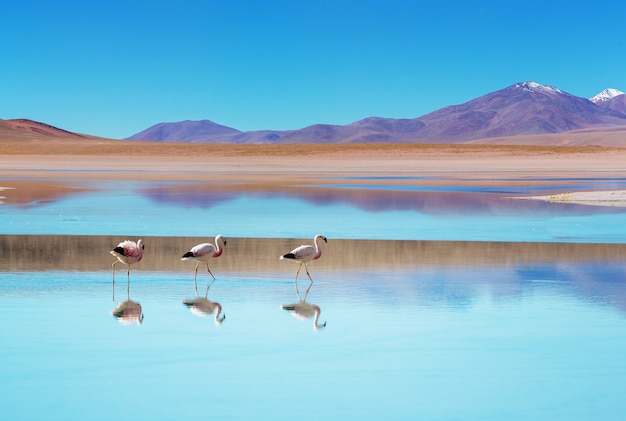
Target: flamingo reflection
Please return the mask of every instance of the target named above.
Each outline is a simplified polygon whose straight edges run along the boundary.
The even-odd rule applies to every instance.
[[[188,307],[193,314],[200,317],[205,317],[215,313],[214,320],[216,325],[221,325],[226,317],[224,313],[222,313],[222,307],[220,303],[211,301],[208,298],[209,285],[208,286],[204,297],[197,296],[193,299],[187,299],[183,300],[183,304]],[[223,315],[220,317],[220,312]],[[196,293],[197,295],[197,288]]]
[[[118,306],[112,311],[112,315],[117,318],[120,323],[128,325],[134,323],[132,322],[137,322],[137,324],[141,324],[143,322],[144,316],[142,312],[142,306],[137,302],[133,301],[129,299],[118,304]]]
[[[281,306],[281,308],[290,312],[295,318],[304,319],[313,318],[313,326],[316,330],[326,326],[326,322],[320,324],[319,321],[321,310],[319,306],[306,302],[307,297],[313,283],[312,280],[306,291],[304,299],[301,299],[296,282],[296,294],[299,302],[291,304],[285,304]]]

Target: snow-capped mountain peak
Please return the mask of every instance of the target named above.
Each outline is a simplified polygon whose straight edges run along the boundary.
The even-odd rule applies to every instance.
[[[624,92],[618,90],[613,88],[608,88],[599,93],[590,99],[590,101],[595,103],[607,101],[615,97],[620,95],[624,95]]]
[[[514,88],[522,89],[528,91],[534,92],[557,93],[559,94],[563,92],[557,88],[552,86],[544,85],[532,81],[530,82],[525,82],[514,84]]]

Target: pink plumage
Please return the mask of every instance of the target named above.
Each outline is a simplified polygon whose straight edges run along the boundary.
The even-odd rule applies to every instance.
[[[303,264],[307,274],[312,284],[313,281],[308,271],[306,263],[320,258],[322,253],[321,247],[319,242],[322,240],[327,243],[327,238],[324,236],[319,234],[314,237],[314,246],[308,245],[302,245],[294,249],[290,252],[279,257],[282,260],[290,260],[299,263],[295,280],[297,285],[298,274]]]
[[[142,260],[144,248],[143,242],[140,238],[136,243],[133,241],[127,240],[120,243],[109,253],[117,258],[117,260],[113,262],[112,267],[113,274],[112,285],[114,288],[115,277],[115,265],[118,263],[124,263],[127,267],[128,286],[127,290],[129,294],[130,288],[130,266]]]
[[[215,282],[215,278],[209,268],[209,260],[216,258],[222,255],[226,241],[222,235],[215,236],[215,245],[208,243],[199,244],[193,247],[180,258],[183,261],[195,260],[197,262],[195,268],[194,283],[197,294],[197,270],[201,262],[205,263],[208,272],[212,277]],[[208,284],[207,291],[210,286],[212,284]]]
[[[139,262],[143,258],[143,253],[144,247],[143,242],[140,238],[136,243],[133,241],[127,240],[120,243],[109,253],[118,258],[119,262],[129,265]]]

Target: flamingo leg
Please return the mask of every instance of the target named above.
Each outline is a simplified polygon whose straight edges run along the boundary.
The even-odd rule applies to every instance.
[[[306,264],[304,264],[307,275],[309,278],[311,282],[312,284],[313,282],[313,281],[308,271],[308,268]]]
[[[206,267],[209,274],[211,274],[211,275],[213,279],[213,281],[215,281],[215,277],[214,276],[210,270],[209,267],[208,262],[206,262]]]
[[[308,271],[308,268],[305,262],[304,265],[308,278],[309,276],[310,282],[310,283],[305,293],[305,296],[304,301],[306,301],[306,299],[311,288],[314,282],[313,281]]]
[[[300,296],[298,286],[297,280],[298,282],[298,276],[300,269],[302,265],[302,263],[300,263],[297,270],[295,280],[296,295],[297,294],[299,300],[300,300]]]
[[[195,268],[194,283],[195,290],[196,292],[196,296],[198,296],[197,279],[197,270],[200,263],[199,261],[198,261]]]
[[[305,293],[305,296],[304,301],[306,301],[306,299],[311,288],[313,284],[313,282],[311,282],[308,287]]]
[[[212,276],[213,279],[212,280],[207,286],[206,294],[205,295],[205,299],[207,294],[208,296],[208,291],[212,284],[216,279],[212,273],[209,268],[208,262],[205,262],[208,273]]]
[[[126,265],[128,266],[127,275],[128,279],[127,288],[127,294],[129,298],[130,296],[130,265]]]
[[[112,265],[112,300],[115,301],[114,296],[114,288],[115,278],[114,280],[115,272],[115,265],[116,265],[118,261],[116,260]]]

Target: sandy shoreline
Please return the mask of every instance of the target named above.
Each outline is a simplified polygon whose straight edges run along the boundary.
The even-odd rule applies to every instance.
[[[71,144],[54,147],[46,144],[43,152],[39,147],[7,149],[3,143],[4,150],[0,155],[0,177],[54,175],[72,178],[106,178],[207,180],[228,177],[256,179],[259,175],[284,179],[286,174],[296,177],[314,178],[331,174],[401,174],[413,176],[459,174],[475,177],[490,178],[513,175],[539,177],[550,175],[566,175],[583,172],[602,177],[609,173],[618,176],[626,176],[626,149],[589,147],[545,147],[478,145],[239,145],[223,145],[137,144],[109,149],[75,147]]]
[[[513,199],[530,200],[536,200],[554,203],[569,204],[577,204],[595,206],[626,207],[626,190],[613,190],[609,191],[595,191],[573,192],[568,192],[551,195],[541,196],[515,197]]]

